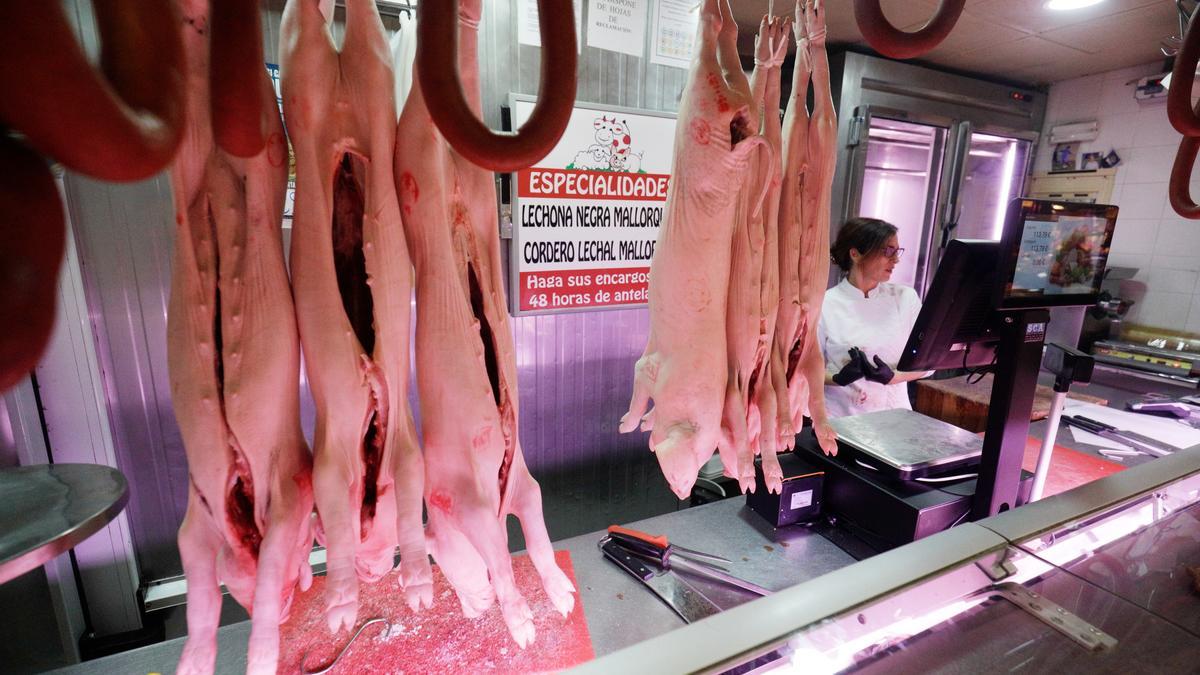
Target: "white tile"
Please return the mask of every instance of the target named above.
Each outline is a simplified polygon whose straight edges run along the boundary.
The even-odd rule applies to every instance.
[[[1050,89],[1045,120],[1048,126],[1096,118],[1104,89],[1104,80],[1102,76],[1088,76],[1055,83]]]
[[[1092,147],[1087,151],[1097,151],[1106,152],[1111,149],[1132,147],[1137,125],[1138,113],[1122,113],[1102,116],[1099,121],[1100,125],[1100,130],[1098,138],[1087,145]]]
[[[1158,60],[1133,66],[1113,70],[1103,74],[1103,77],[1106,83],[1123,83],[1143,77],[1151,75],[1155,75],[1162,72],[1162,61]]]
[[[1194,271],[1165,268],[1160,263],[1160,258],[1156,256],[1151,261],[1152,266],[1147,279],[1148,293],[1154,294],[1165,293],[1177,293],[1191,295],[1195,289],[1198,273]]]
[[[1121,78],[1104,78],[1104,84],[1099,103],[1099,108],[1105,115],[1123,113],[1136,113],[1141,109],[1134,95],[1136,82],[1130,82],[1136,78],[1130,77]]]
[[[1140,324],[1155,327],[1178,330],[1185,330],[1193,298],[1191,293],[1162,293],[1148,290],[1142,301],[1134,306],[1130,314],[1137,314],[1133,321]]]
[[[1200,257],[1200,222],[1174,217],[1176,218],[1167,218],[1160,224],[1156,240],[1155,253],[1166,255],[1187,256]]]
[[[1189,313],[1188,320],[1185,330],[1191,333],[1200,334],[1200,294],[1194,295]]]
[[[1136,122],[1136,130],[1133,137],[1132,145],[1138,147],[1164,145],[1178,145],[1183,136],[1174,129],[1166,115],[1165,108],[1156,106],[1152,108],[1144,108],[1134,115]]]
[[[1052,167],[1052,151],[1048,148],[1039,150],[1035,155],[1032,170],[1036,173],[1045,173],[1050,171]]]
[[[1146,183],[1134,184],[1128,183],[1122,186],[1119,201],[1115,202],[1120,208],[1119,217],[1136,220],[1151,219],[1158,219],[1162,217],[1168,201],[1166,181],[1159,183]]]
[[[1117,222],[1114,232],[1113,241],[1110,248],[1110,256],[1121,255],[1149,255],[1154,252],[1155,242],[1160,221],[1156,219],[1137,220],[1125,218],[1123,209]]]
[[[1151,254],[1131,254],[1114,252],[1110,254],[1107,264],[1110,267],[1116,266],[1134,268],[1138,270],[1134,278],[1143,281],[1147,278],[1150,268]]]
[[[1151,265],[1153,269],[1160,269],[1172,271],[1184,271],[1200,273],[1200,258],[1194,256],[1156,253],[1152,254]]]
[[[1168,181],[1170,175],[1176,148],[1172,145],[1158,146],[1134,147],[1118,153],[1122,158],[1122,170],[1125,174],[1123,183],[1164,183]]]

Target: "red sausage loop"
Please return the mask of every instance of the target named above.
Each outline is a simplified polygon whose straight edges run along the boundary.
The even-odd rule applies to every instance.
[[[183,134],[186,109],[184,63],[179,27],[179,15],[172,0],[92,0],[102,48],[99,62],[104,75],[97,73],[76,41],[59,1],[7,3],[5,20],[0,28],[0,124],[20,131],[31,145],[71,169],[103,180],[128,181],[146,178],[161,170],[172,160]]]
[[[872,48],[887,57],[898,59],[909,59],[918,57],[935,48],[944,40],[956,23],[965,5],[965,0],[941,0],[933,17],[920,29],[911,33],[900,30],[891,25],[882,11],[880,0],[854,0],[854,12],[859,29]]]
[[[513,172],[536,163],[552,149],[562,135],[574,104],[577,59],[573,4],[571,0],[538,0],[539,22],[542,39],[541,70],[537,103],[528,120],[515,134],[494,132],[480,121],[467,103],[458,71],[458,0],[441,0],[417,4],[419,16],[416,68],[420,85],[433,121],[452,148],[470,162],[489,170],[499,172]]]
[[[64,215],[52,174],[41,157],[11,139],[0,137],[0,173],[4,178],[0,185],[0,325],[5,327],[0,333],[0,392],[6,390],[33,370],[47,343],[53,326],[58,289],[56,281],[65,246]]]
[[[1176,213],[1182,217],[1190,219],[1200,219],[1200,207],[1192,198],[1190,188],[1191,177],[1194,165],[1200,145],[1200,138],[1185,136],[1181,141],[1169,181],[1169,200]]]
[[[249,158],[258,155],[266,145],[266,124],[260,86],[261,71],[264,67],[259,4],[256,0],[212,0],[210,15],[211,56],[210,71],[211,111],[215,140],[222,149],[235,156]]]
[[[1192,14],[1186,29],[1182,46],[1175,58],[1171,79],[1171,85],[1168,91],[1167,109],[1169,120],[1176,130],[1186,136],[1200,136],[1200,116],[1193,110],[1191,102],[1194,82],[1200,57],[1200,29],[1196,29],[1198,12]]]

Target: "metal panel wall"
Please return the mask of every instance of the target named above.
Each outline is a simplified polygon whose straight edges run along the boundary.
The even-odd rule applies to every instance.
[[[142,578],[151,580],[181,573],[174,537],[186,505],[186,460],[171,408],[166,366],[165,328],[174,228],[170,187],[165,175],[131,185],[111,185],[68,174],[66,184],[70,213],[78,228],[77,240],[104,383],[118,463],[132,485],[128,514]],[[615,429],[630,395],[633,364],[643,348],[649,325],[645,309],[520,318],[512,322],[517,346],[524,454],[533,472],[543,483],[548,524],[555,539],[618,522],[678,508],[646,447],[645,434],[619,435]],[[582,47],[578,100],[675,112],[687,73],[683,70],[648,64],[649,60]],[[485,116],[491,127],[500,127],[501,107],[510,92],[537,94],[540,48],[518,45],[515,6],[510,0],[485,0],[481,39]],[[81,43],[94,55],[97,45],[89,0],[61,0],[76,24]],[[278,63],[278,33],[283,0],[264,0],[265,60]],[[305,429],[312,435],[311,407],[305,405]]]

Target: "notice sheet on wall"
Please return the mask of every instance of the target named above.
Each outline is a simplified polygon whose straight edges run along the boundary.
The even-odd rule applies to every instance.
[[[512,234],[509,258],[509,305],[514,315],[642,306],[647,302],[649,268],[664,211],[672,161],[675,121],[673,115],[618,109],[590,104],[576,104],[561,140],[542,161],[513,175]],[[513,127],[523,124],[533,109],[533,101],[521,96],[512,99]]]
[[[589,0],[587,19],[587,42],[590,46],[640,57],[644,57],[644,51],[647,17],[648,0]]]
[[[537,0],[518,0],[516,8],[518,19],[518,35],[520,44],[541,47],[541,36],[539,28],[539,13]],[[576,31],[577,52],[582,50],[582,15],[583,11],[582,0],[573,0]]]
[[[653,14],[653,38],[650,57],[651,63],[686,69],[690,67],[699,18],[699,4],[693,0],[655,0]]]

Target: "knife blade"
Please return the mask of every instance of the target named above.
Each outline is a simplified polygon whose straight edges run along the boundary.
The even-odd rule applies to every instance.
[[[607,538],[601,542],[600,547],[605,557],[616,564],[645,585],[687,623],[691,623],[720,612],[720,608],[705,596],[689,584],[670,572],[657,573],[642,561],[613,540]]]
[[[1164,456],[1176,452],[1178,448],[1153,438],[1130,431],[1120,429],[1116,427],[1078,414],[1075,419],[1084,423],[1093,425],[1101,429],[1115,439],[1133,445],[1137,448],[1158,456]]]

